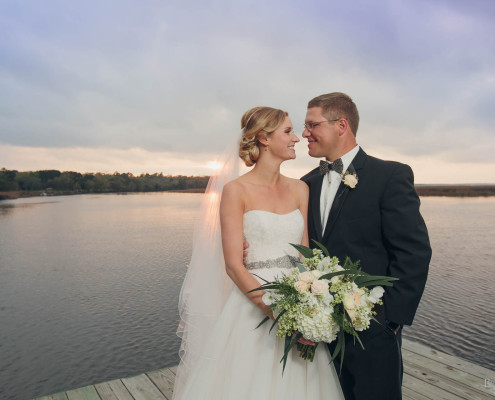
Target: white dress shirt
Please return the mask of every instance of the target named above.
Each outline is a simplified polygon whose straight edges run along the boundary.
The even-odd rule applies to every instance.
[[[342,175],[332,170],[323,177],[320,201],[320,211],[322,227],[322,232],[324,232],[331,208],[337,191],[342,179]],[[345,172],[358,152],[360,147],[357,145],[352,149],[341,157],[343,165],[343,172]]]

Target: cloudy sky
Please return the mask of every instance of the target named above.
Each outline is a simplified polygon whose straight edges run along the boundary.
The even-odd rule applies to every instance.
[[[217,158],[233,135],[239,135],[239,120],[244,111],[256,105],[267,105],[288,110],[298,134],[302,132],[307,101],[316,95],[334,91],[347,92],[355,101],[362,116],[357,141],[369,154],[410,164],[414,168],[417,183],[495,183],[495,3],[491,0],[360,0],[347,2],[328,0],[201,1],[151,0],[0,0],[0,167],[21,170],[54,169],[88,172],[162,172],[166,174],[210,174],[209,163]],[[282,171],[296,178],[315,166],[318,161],[308,156],[304,139],[297,147],[298,160],[285,163]]]

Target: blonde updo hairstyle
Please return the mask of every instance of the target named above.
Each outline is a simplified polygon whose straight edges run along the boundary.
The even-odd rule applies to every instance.
[[[259,106],[251,109],[244,113],[241,119],[242,136],[240,141],[239,156],[243,161],[249,167],[255,164],[259,158],[260,154],[260,139],[265,139],[278,128],[282,125],[288,115],[286,111],[269,107]]]

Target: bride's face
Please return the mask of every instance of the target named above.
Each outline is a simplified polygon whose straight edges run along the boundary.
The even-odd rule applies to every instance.
[[[291,159],[295,159],[296,155],[294,145],[301,140],[295,135],[293,128],[292,123],[289,117],[286,117],[282,125],[273,132],[270,137],[269,143],[270,151],[272,154],[280,157],[284,160]]]

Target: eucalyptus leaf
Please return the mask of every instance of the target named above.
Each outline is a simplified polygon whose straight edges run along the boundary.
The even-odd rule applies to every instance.
[[[326,247],[324,245],[313,239],[312,240],[324,253],[327,257],[330,257],[330,254]]]
[[[305,258],[309,258],[313,257],[313,250],[305,246],[298,244],[292,244],[291,242],[290,246],[291,245],[299,251]]]
[[[300,273],[306,272],[307,270],[302,263],[297,263],[296,265]]]

